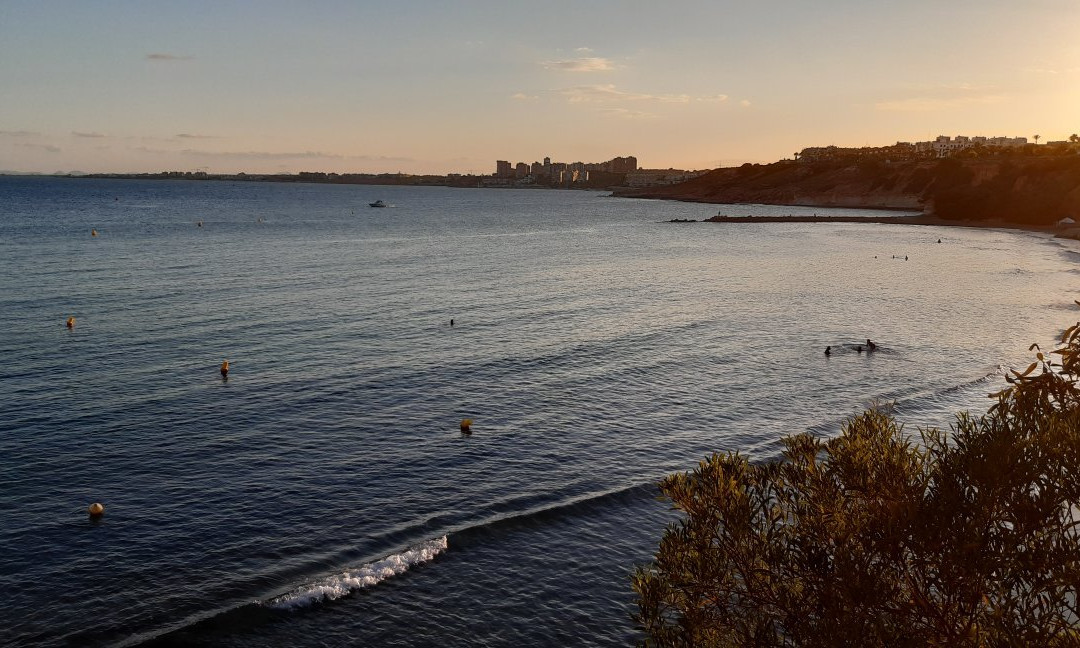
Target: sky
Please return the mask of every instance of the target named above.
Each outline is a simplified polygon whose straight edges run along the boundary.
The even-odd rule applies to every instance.
[[[496,160],[596,162],[633,154],[643,168],[702,169],[783,159],[808,146],[877,146],[949,135],[1021,136],[1059,141],[1080,130],[1080,5],[1076,0],[686,0],[468,1],[158,1],[0,0],[0,170],[49,173],[190,171],[268,173],[308,171],[374,173],[494,173]]]

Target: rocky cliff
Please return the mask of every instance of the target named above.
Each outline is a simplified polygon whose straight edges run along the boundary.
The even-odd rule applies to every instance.
[[[615,195],[715,203],[749,203],[919,210],[947,220],[981,221],[986,220],[1048,226],[1067,216],[1080,222],[1080,155],[1064,155],[1053,157],[1012,156],[975,159],[926,160],[889,163],[877,160],[796,162],[790,161],[719,169],[682,184],[665,187],[618,191]]]

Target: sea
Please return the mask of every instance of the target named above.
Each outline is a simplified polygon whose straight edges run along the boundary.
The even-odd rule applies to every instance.
[[[605,192],[32,177],[2,177],[0,192],[0,646],[627,646],[640,640],[630,575],[653,557],[664,528],[678,518],[655,485],[666,473],[691,470],[710,453],[739,452],[758,462],[776,459],[785,434],[837,435],[845,419],[870,407],[889,407],[912,435],[922,426],[949,427],[959,411],[985,412],[1009,368],[1021,368],[1079,318],[1080,244],[1026,231],[852,223],[686,223],[715,215],[895,215],[819,208],[700,204],[615,198]],[[100,519],[86,513],[94,501],[106,507]]]

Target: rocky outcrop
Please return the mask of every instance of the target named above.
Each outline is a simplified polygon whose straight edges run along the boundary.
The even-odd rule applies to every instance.
[[[948,159],[890,163],[876,160],[803,162],[785,161],[767,165],[744,165],[740,167],[719,169],[684,183],[665,187],[618,191],[615,195],[715,203],[747,203],[918,210],[945,220],[960,221],[994,221],[1043,226],[1050,225],[1067,216],[1080,220],[1080,156],[1037,157],[1016,155],[981,159]]]
[[[619,191],[616,195],[672,199],[713,203],[748,203],[848,207],[869,207],[889,209],[922,209],[921,187],[911,187],[914,168],[896,169],[885,175],[878,166],[856,165],[807,164],[792,162],[780,162],[767,165],[746,165],[739,167],[718,169],[682,184],[639,190]]]

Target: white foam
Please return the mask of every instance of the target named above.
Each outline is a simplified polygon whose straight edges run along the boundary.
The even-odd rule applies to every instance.
[[[326,600],[334,600],[357,590],[373,586],[382,581],[405,572],[414,565],[421,564],[429,561],[448,548],[447,536],[436,539],[429,540],[412,547],[401,553],[392,555],[375,562],[365,564],[301,587],[289,593],[276,597],[265,603],[268,607],[286,610],[304,607]]]

